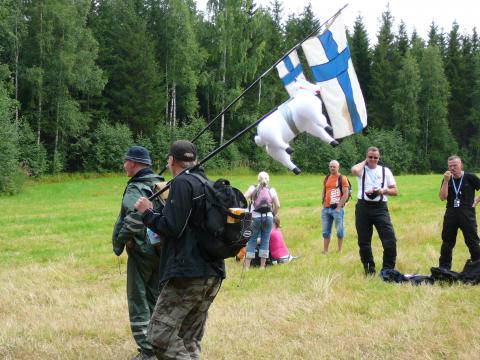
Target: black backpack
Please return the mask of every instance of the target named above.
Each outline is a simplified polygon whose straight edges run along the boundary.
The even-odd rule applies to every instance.
[[[215,182],[211,181],[196,173],[187,172],[202,182],[204,199],[195,215],[194,224],[200,227],[211,236],[201,237],[199,245],[207,260],[213,261],[233,257],[245,246],[252,234],[252,220],[251,213],[245,210],[243,214],[238,215],[228,210],[230,208],[239,208],[246,209],[248,204],[242,192],[231,186],[229,181],[225,179],[219,179]],[[230,221],[226,220],[230,217]]]
[[[475,285],[480,283],[480,260],[472,261],[470,258],[466,263],[463,270],[459,275],[459,280],[464,283],[469,284]]]
[[[459,273],[444,268],[438,267],[432,267],[431,270],[431,276],[435,282],[436,281],[451,283],[457,282],[459,279]]]

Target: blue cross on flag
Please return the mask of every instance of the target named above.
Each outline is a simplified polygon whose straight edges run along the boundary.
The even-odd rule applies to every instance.
[[[293,97],[296,91],[294,84],[296,80],[300,78],[305,80],[305,77],[302,70],[302,66],[297,53],[295,49],[283,59],[276,67],[280,78],[290,96]]]
[[[302,47],[315,80],[320,87],[320,95],[324,103],[332,125],[335,139],[361,132],[367,124],[367,113],[363,95],[351,59],[343,23],[340,15],[333,19],[325,31],[319,36],[308,39],[303,43]]]

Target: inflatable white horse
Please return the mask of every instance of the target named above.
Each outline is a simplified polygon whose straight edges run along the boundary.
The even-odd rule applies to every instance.
[[[305,80],[301,79],[297,79],[294,93],[292,98],[288,100],[281,105],[258,125],[255,141],[258,146],[265,145],[267,153],[273,158],[292,170],[295,174],[299,174],[301,171],[291,160],[290,156],[294,150],[289,146],[289,141],[296,137],[299,133],[306,132],[319,138],[323,141],[333,146],[340,144],[331,136],[332,130],[322,112],[322,101],[315,95],[320,93],[319,86],[312,84]]]

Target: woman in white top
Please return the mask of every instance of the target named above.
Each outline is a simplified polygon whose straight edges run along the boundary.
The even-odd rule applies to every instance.
[[[272,227],[274,214],[277,214],[280,204],[277,194],[274,188],[269,187],[269,174],[263,171],[258,174],[258,184],[250,186],[244,194],[247,199],[251,202],[250,208],[252,212],[253,223],[252,236],[247,244],[247,251],[244,265],[247,270],[250,266],[251,260],[255,258],[255,251],[257,243],[257,238],[260,237],[260,246],[259,250],[260,264],[260,268],[264,270],[269,254],[269,246],[270,234]]]

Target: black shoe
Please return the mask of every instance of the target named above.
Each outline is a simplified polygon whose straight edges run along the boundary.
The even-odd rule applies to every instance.
[[[375,266],[371,264],[366,264],[368,265],[364,266],[365,276],[375,276],[376,272]]]

